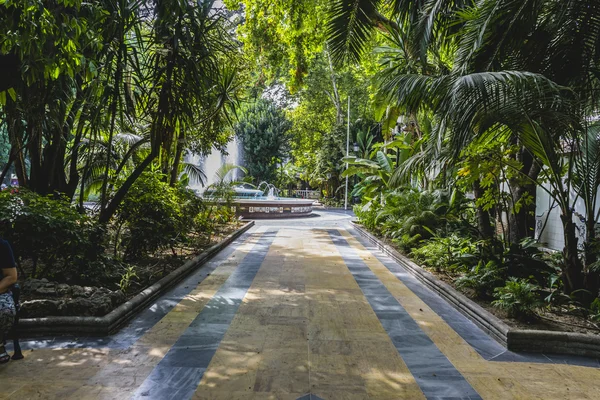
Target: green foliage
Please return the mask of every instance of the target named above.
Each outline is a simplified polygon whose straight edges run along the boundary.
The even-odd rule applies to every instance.
[[[345,153],[345,128],[339,124],[330,132],[323,135],[319,148],[316,152],[312,181],[316,184],[321,187],[326,198],[342,198],[344,194],[344,189],[341,175],[344,169],[344,164],[340,161]]]
[[[420,191],[411,189],[392,191],[385,199],[385,204],[378,214],[377,219],[382,225],[382,229],[391,237],[398,237],[406,234],[412,236],[419,235],[424,239],[433,237],[436,233],[445,234],[450,231],[463,230],[468,230],[467,221],[464,219],[466,215],[465,205],[468,201],[460,195],[452,195],[443,190],[427,191]]]
[[[231,27],[224,11],[212,7],[213,2],[144,1],[95,1],[63,0],[53,1],[0,1],[0,23],[7,28],[0,44],[0,61],[7,72],[0,77],[0,118],[10,137],[9,146],[16,156],[13,161],[20,185],[42,195],[60,193],[72,201],[78,193],[80,205],[89,194],[100,195],[100,212],[98,218],[102,223],[108,223],[134,181],[150,166],[161,169],[170,184],[175,185],[183,169],[181,161],[187,149],[200,154],[222,149],[230,139],[231,131],[225,128],[231,123],[240,87],[237,71],[239,59],[238,44],[229,31]],[[195,172],[187,167],[188,176]]]
[[[323,47],[325,28],[326,10],[329,4],[326,0],[286,0],[275,2],[264,0],[226,0],[225,3],[230,10],[236,10],[242,3],[245,17],[243,24],[238,27],[237,33],[245,48],[249,63],[257,65],[261,82],[269,83],[280,78],[285,80],[291,89],[296,89],[301,85],[314,57]]]
[[[496,288],[503,285],[506,279],[506,268],[493,260],[488,261],[480,260],[470,270],[456,280],[455,283],[458,288],[468,288],[474,290],[476,297],[486,299],[491,297],[495,289]]]
[[[591,304],[590,309],[590,319],[594,321],[600,321],[600,299],[596,298]]]
[[[260,99],[250,106],[243,115],[241,119],[234,129],[236,134],[240,138],[244,151],[244,161],[249,174],[259,183],[263,181],[274,182],[277,174],[277,167],[287,155],[289,138],[288,134],[291,124],[282,109],[269,100]]]
[[[420,247],[412,250],[411,255],[417,260],[423,263],[425,267],[434,269],[439,271],[454,272],[459,272],[465,270],[465,255],[469,255],[475,252],[478,243],[466,238],[453,233],[446,237],[436,236],[427,241]]]
[[[377,233],[380,233],[377,222],[377,217],[380,205],[379,203],[374,203],[370,202],[366,204],[357,204],[353,206],[353,211],[357,218],[359,222],[363,225],[368,229]]]
[[[339,159],[346,155],[347,115],[347,100],[350,96],[350,147],[357,140],[358,132],[367,132],[372,129],[376,134],[380,126],[373,120],[372,101],[370,94],[372,70],[365,64],[353,67],[334,68],[329,61],[329,54],[326,50],[315,56],[303,86],[293,97],[298,106],[292,108],[289,112],[290,119],[293,123],[291,130],[291,156],[294,163],[303,169],[303,180],[307,181],[311,187],[319,188],[328,193],[328,197],[342,197],[339,189],[341,182],[340,176],[345,165]],[[376,60],[368,60],[372,63],[376,64]]]
[[[422,241],[435,237],[441,242],[430,246],[453,246],[460,247],[461,233],[465,237],[463,245],[467,246],[470,230],[468,221],[469,213],[467,206],[468,202],[463,196],[457,193],[449,194],[444,191],[421,191],[410,189],[399,189],[391,192],[373,192],[380,193],[375,199],[363,198],[363,204],[354,207],[354,211],[360,222],[366,227],[374,232],[392,240],[402,251],[409,253],[412,249],[420,247]],[[446,244],[442,243],[449,232],[457,233]],[[376,171],[385,171],[385,168],[376,167]],[[374,165],[380,165],[370,161]],[[367,160],[357,162],[363,163]]]
[[[121,279],[119,283],[119,287],[120,289],[123,293],[127,293],[133,281],[133,280],[138,278],[138,276],[135,269],[135,266],[128,266],[125,270],[123,274],[121,275]]]
[[[56,199],[38,195],[25,189],[14,189],[0,192],[0,235],[10,241],[18,260],[32,259],[33,266],[32,275],[39,278],[43,277],[61,279],[77,282],[102,279],[112,272],[115,266],[111,260],[102,256],[98,250],[102,248],[102,244],[93,241],[99,237],[98,230],[92,219],[79,213],[64,199]]]
[[[494,297],[497,299],[492,302],[493,305],[506,311],[509,316],[521,319],[527,319],[532,317],[537,309],[539,309],[543,304],[538,295],[538,286],[529,283],[528,280],[513,277],[506,281],[505,287],[499,287],[494,290]]]
[[[121,238],[117,238],[125,249],[125,260],[131,260],[137,258],[146,253],[152,253],[165,248],[172,248],[178,243],[184,241],[193,227],[191,222],[201,209],[197,202],[191,200],[191,196],[187,190],[170,187],[165,181],[165,177],[158,173],[145,173],[134,184],[122,203],[117,214],[116,223],[125,228]]]

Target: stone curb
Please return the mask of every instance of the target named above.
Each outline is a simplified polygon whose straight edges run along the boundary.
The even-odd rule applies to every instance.
[[[39,336],[74,336],[105,336],[113,333],[154,300],[185,278],[254,225],[254,221],[250,221],[218,243],[212,246],[199,255],[186,262],[180,267],[170,273],[109,313],[102,317],[64,316],[23,319],[19,320],[19,334],[20,338]]]
[[[446,283],[438,279],[389,245],[377,238],[356,222],[352,221],[353,226],[359,233],[400,264],[410,273],[427,287],[434,291],[498,342],[512,351],[577,355],[592,357],[600,357],[600,336],[588,335],[579,333],[552,331],[513,329],[489,312]]]

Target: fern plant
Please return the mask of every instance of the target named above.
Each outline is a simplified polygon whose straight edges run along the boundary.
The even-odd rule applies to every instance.
[[[478,260],[480,261],[464,275],[458,278],[455,282],[456,286],[461,289],[467,288],[475,290],[475,295],[480,298],[490,298],[495,288],[496,288],[503,284],[505,280],[506,268],[501,266],[496,262],[492,260],[486,262],[483,260]]]
[[[467,266],[466,261],[469,260],[463,256],[471,254],[476,250],[477,243],[467,238],[462,237],[456,234],[452,234],[446,237],[436,236],[427,241],[424,245],[419,248],[412,250],[411,255],[416,259],[424,263],[426,267],[441,271],[455,272],[460,270],[464,270]]]
[[[494,297],[497,299],[491,304],[506,311],[509,316],[523,320],[529,319],[534,316],[536,310],[542,307],[543,304],[539,297],[537,292],[538,286],[531,284],[528,280],[511,277],[506,283],[505,287],[499,287],[494,290]]]

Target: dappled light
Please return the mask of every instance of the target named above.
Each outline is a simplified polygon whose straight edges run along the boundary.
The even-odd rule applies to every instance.
[[[600,0],[274,0],[0,0],[0,399],[215,400],[600,399],[600,5]]]

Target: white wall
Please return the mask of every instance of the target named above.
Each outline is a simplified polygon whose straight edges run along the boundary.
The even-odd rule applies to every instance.
[[[185,161],[200,166],[207,178],[207,181],[204,187],[196,183],[190,183],[190,188],[197,190],[203,191],[205,187],[215,182],[215,174],[221,166],[227,163],[243,166],[243,160],[241,144],[235,136],[232,141],[229,142],[226,149],[227,155],[215,150],[207,156],[201,156],[196,154],[190,153],[185,156]],[[242,172],[237,170],[232,173],[234,174],[233,179],[237,179],[241,176]]]
[[[559,207],[555,204],[554,205],[551,197],[542,187],[537,187],[536,212],[536,237],[549,248],[557,250],[562,250],[564,246],[564,241],[562,224]],[[576,225],[579,238],[578,246],[582,247],[585,236],[585,225],[582,219],[585,215],[585,208],[582,200],[579,198],[575,205],[575,211],[573,219]],[[571,193],[571,201],[575,200],[575,193]],[[545,222],[545,228],[541,230]],[[596,214],[598,211],[598,205],[596,209]],[[546,184],[545,188],[550,188]]]

